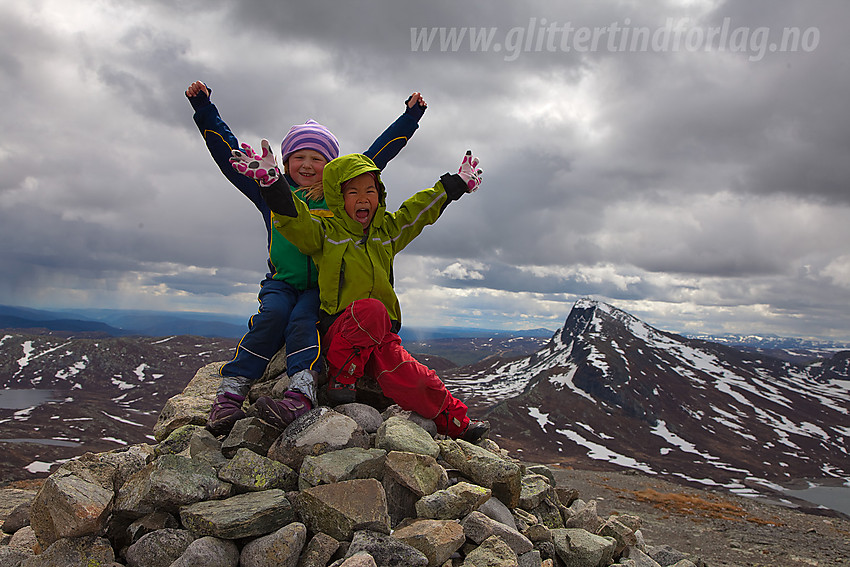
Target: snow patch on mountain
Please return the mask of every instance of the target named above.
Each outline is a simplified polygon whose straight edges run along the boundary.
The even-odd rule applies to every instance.
[[[538,408],[530,407],[529,410],[529,415],[537,421],[541,428],[545,431],[545,425],[553,425],[555,424],[548,419],[548,413],[542,413]]]
[[[646,463],[637,460],[633,458],[616,452],[603,445],[591,441],[574,431],[567,429],[559,429],[555,432],[564,436],[571,441],[587,450],[587,456],[592,459],[604,461],[624,467],[639,470],[648,474],[658,474],[651,466]]]

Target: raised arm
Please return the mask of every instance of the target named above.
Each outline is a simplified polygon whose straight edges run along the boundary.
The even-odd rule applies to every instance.
[[[399,252],[407,246],[427,226],[436,222],[449,203],[457,200],[466,193],[475,192],[479,187],[481,182],[482,170],[478,168],[479,160],[468,150],[456,174],[445,173],[433,188],[426,189],[418,192],[406,200],[395,213],[387,214],[394,227],[394,245],[395,253]]]
[[[233,150],[239,149],[239,142],[226,123],[222,120],[216,107],[210,100],[211,90],[202,81],[196,81],[189,86],[185,93],[195,112],[193,118],[203,138],[212,157],[224,175],[237,189],[248,197],[260,211],[265,211],[267,208],[261,197],[259,187],[255,181],[237,173],[230,164],[230,158]]]
[[[427,104],[420,92],[414,92],[405,102],[405,110],[372,144],[364,153],[374,162],[379,169],[383,170],[389,162],[403,149],[418,127],[418,123],[427,108]]]

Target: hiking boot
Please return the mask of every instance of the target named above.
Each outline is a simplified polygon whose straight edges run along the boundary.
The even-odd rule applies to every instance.
[[[313,406],[317,405],[316,402],[317,398],[316,391],[319,376],[317,372],[311,369],[305,369],[290,375],[290,383],[287,390],[298,392],[306,396]]]
[[[488,421],[484,421],[470,420],[470,421],[467,427],[461,435],[460,438],[470,443],[476,443],[488,436],[490,429],[490,425]]]
[[[356,389],[354,384],[342,384],[331,377],[327,385],[327,396],[329,404],[330,405],[334,406],[347,403],[353,403],[356,398]]]
[[[255,407],[260,418],[278,429],[283,429],[298,417],[306,413],[312,409],[312,405],[308,397],[301,393],[296,391],[289,390],[284,393],[282,400],[275,400],[267,396],[260,397],[255,403]]]
[[[236,422],[247,416],[242,408],[245,397],[234,394],[229,392],[225,392],[218,395],[213,405],[207,422],[206,427],[213,435],[218,436],[226,434],[230,432]]]

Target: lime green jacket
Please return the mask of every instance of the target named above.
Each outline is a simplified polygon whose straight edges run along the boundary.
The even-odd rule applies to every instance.
[[[356,299],[376,298],[385,305],[392,320],[400,325],[401,309],[392,285],[394,257],[429,225],[435,222],[448,202],[457,198],[456,193],[448,194],[443,184],[454,185],[454,176],[445,176],[432,188],[421,190],[406,200],[396,212],[386,212],[386,191],[380,179],[380,171],[368,157],[360,154],[351,154],[334,159],[325,166],[323,174],[323,186],[326,203],[333,217],[322,217],[311,215],[307,205],[298,199],[293,200],[297,216],[273,213],[272,225],[303,253],[312,257],[319,270],[318,278],[321,308],[325,317],[337,315]],[[341,185],[345,181],[370,170],[378,176],[379,206],[366,233],[360,224],[345,213]]]

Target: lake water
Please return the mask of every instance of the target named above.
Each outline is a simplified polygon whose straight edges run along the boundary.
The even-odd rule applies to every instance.
[[[5,389],[0,391],[0,409],[20,410],[40,405],[50,401],[59,401],[65,398],[63,393],[50,390],[26,389]],[[59,439],[31,438],[0,438],[0,443],[29,443],[43,445],[66,447],[79,446],[78,442]]]
[[[58,439],[30,438],[14,438],[6,439],[0,438],[0,443],[28,443],[40,445],[67,447],[76,447],[80,445],[80,443],[76,442]]]
[[[26,389],[4,389],[0,391],[0,409],[9,409],[18,410],[40,405],[49,401],[61,401],[65,396],[58,392],[50,390]]]
[[[850,516],[850,486],[815,486],[806,489],[798,490],[785,490],[784,492],[791,496],[834,510],[838,511]]]

